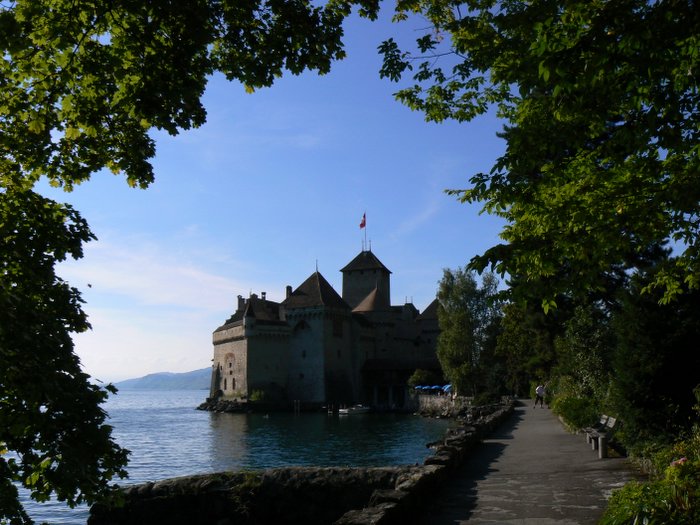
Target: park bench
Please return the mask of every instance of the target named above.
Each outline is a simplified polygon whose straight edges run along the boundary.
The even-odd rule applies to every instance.
[[[601,459],[608,457],[608,442],[611,438],[618,425],[617,418],[606,415],[602,415],[598,423],[590,427],[587,427],[583,429],[586,435],[587,442],[591,445],[592,450],[598,450],[598,457]]]

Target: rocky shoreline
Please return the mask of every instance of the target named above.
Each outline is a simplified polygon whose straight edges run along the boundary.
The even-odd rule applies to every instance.
[[[197,407],[197,410],[201,410],[224,413],[245,413],[250,411],[250,408],[247,402],[243,402],[235,400],[228,400],[221,398],[209,398]]]
[[[433,450],[422,465],[368,468],[318,467],[293,467],[254,471],[229,472],[188,476],[128,487],[122,489],[123,505],[111,507],[95,504],[91,509],[87,525],[133,525],[147,523],[167,523],[171,525],[244,525],[289,524],[322,525],[398,524],[404,522],[417,506],[448,480],[453,470],[462,463],[481,440],[512,414],[514,407],[513,400],[504,400],[503,404],[461,410],[460,425],[450,430],[443,440],[429,444]]]

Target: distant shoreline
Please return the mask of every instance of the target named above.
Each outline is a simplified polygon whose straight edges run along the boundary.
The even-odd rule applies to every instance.
[[[208,391],[211,378],[211,368],[205,368],[201,369],[182,373],[165,372],[149,374],[142,377],[115,382],[114,385],[118,390],[199,390]]]

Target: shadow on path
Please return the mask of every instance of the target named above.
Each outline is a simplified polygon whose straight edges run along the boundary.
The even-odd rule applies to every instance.
[[[599,520],[611,491],[636,478],[636,474],[624,458],[597,459],[597,453],[591,450],[583,436],[567,433],[557,418],[548,409],[532,408],[528,399],[519,403],[513,415],[473,451],[469,459],[453,473],[450,482],[424,506],[425,511],[415,517],[411,525],[428,524],[432,525],[481,524],[593,524]]]

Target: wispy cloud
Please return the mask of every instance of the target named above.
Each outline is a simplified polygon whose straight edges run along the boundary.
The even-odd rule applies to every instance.
[[[128,297],[136,304],[177,306],[190,309],[217,310],[225,308],[230,299],[227,292],[240,289],[241,285],[228,278],[205,271],[189,261],[183,261],[164,247],[152,241],[129,239],[119,241],[99,241],[88,245],[84,259],[64,264],[59,271],[63,277],[85,291],[86,295],[110,294]],[[89,285],[90,291],[84,290]]]
[[[212,354],[211,334],[232,312],[235,307],[233,292],[250,287],[206,269],[179,253],[174,253],[156,241],[142,237],[120,238],[112,237],[88,245],[84,259],[62,264],[59,268],[59,274],[83,292],[92,330],[75,336],[74,341],[85,370],[95,378],[112,381],[162,371],[185,371],[208,366]]]
[[[212,354],[211,333],[223,321],[215,316],[194,315],[183,312],[155,312],[151,309],[107,308],[88,308],[92,330],[74,337],[76,351],[86,372],[97,379],[105,381],[115,381],[142,376],[148,373],[167,371],[180,372],[203,368],[209,365]]]
[[[429,201],[424,204],[422,208],[414,210],[404,217],[402,221],[398,226],[395,233],[395,237],[402,237],[410,234],[432,219],[440,210],[442,203],[438,198],[432,197]]]

